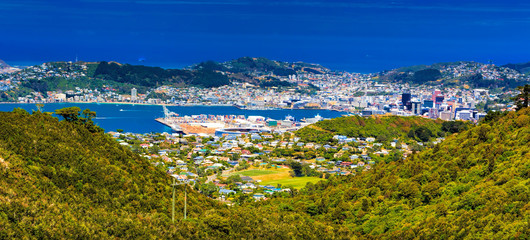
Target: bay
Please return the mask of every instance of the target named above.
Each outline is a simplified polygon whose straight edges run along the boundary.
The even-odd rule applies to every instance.
[[[171,132],[170,128],[155,121],[156,118],[163,117],[164,115],[162,106],[158,105],[122,104],[100,103],[49,103],[44,105],[42,111],[47,112],[52,112],[57,109],[68,107],[77,106],[83,109],[89,109],[96,112],[97,116],[94,121],[107,132],[122,129],[126,132],[140,133],[163,132]],[[340,117],[343,113],[338,111],[305,109],[303,110],[288,110],[284,109],[278,110],[245,110],[230,106],[167,106],[168,109],[182,116],[187,115],[209,114],[216,115],[232,115],[261,116],[279,120],[284,118],[288,115],[292,116],[297,120],[305,118],[311,118],[318,114],[325,118],[331,118]],[[0,111],[11,111],[15,108],[21,108],[31,113],[33,111],[38,109],[35,104],[6,103],[0,105]]]

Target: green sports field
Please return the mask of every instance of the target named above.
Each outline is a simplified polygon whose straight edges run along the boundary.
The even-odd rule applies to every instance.
[[[277,184],[281,184],[285,187],[290,186],[299,189],[305,186],[307,182],[315,183],[321,180],[326,180],[321,178],[315,177],[291,177],[289,168],[269,169],[260,169],[255,168],[231,173],[224,176],[226,177],[237,174],[243,176],[247,176],[251,177],[255,180],[260,181],[258,185],[270,185],[277,186]]]
[[[293,178],[287,178],[274,180],[264,181],[261,182],[260,185],[270,185],[275,186],[278,184],[283,184],[281,185],[285,187],[287,186],[291,186],[298,189],[304,187],[308,181],[309,182],[315,183],[317,182],[325,179],[314,177],[297,177]]]
[[[278,171],[268,170],[257,169],[254,169],[250,170],[246,170],[233,173],[229,174],[231,175],[235,175],[237,174],[243,176],[249,176],[249,177],[265,175],[274,174],[278,173]]]

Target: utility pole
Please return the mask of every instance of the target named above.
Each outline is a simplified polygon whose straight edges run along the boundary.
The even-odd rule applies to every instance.
[[[172,187],[173,187],[172,206],[172,221],[174,224],[175,220],[175,195],[176,189],[175,189],[177,185],[184,185],[185,191],[185,196],[184,215],[184,219],[188,218],[187,217],[187,184],[185,183],[176,183],[175,178],[173,178],[173,182]]]
[[[172,206],[172,221],[174,224],[175,218],[175,186],[176,188],[175,178],[173,178],[173,185],[172,183],[173,189]]]
[[[184,219],[186,219],[187,215],[187,185],[184,185],[185,189],[185,199],[184,214]]]

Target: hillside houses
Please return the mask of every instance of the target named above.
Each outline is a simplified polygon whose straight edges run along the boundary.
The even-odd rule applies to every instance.
[[[110,132],[111,136],[148,159],[158,168],[162,168],[180,181],[202,184],[213,183],[219,190],[217,194],[230,196],[234,194],[262,194],[266,196],[286,189],[268,186],[262,186],[251,177],[242,175],[239,182],[229,183],[221,181],[213,181],[216,177],[250,168],[258,168],[263,169],[280,167],[287,168],[293,163],[297,163],[306,168],[304,174],[324,178],[334,175],[346,176],[355,174],[361,171],[368,171],[381,161],[397,152],[401,152],[405,157],[408,153],[407,144],[395,140],[385,143],[379,142],[374,138],[353,138],[342,135],[332,136],[336,141],[324,144],[319,144],[312,142],[304,142],[299,138],[292,135],[281,135],[274,133],[254,134],[228,137],[184,136],[176,134],[146,134],[118,133]]]

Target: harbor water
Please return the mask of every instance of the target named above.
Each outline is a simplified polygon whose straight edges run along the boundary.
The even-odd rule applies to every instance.
[[[52,112],[57,109],[68,107],[76,106],[82,109],[89,109],[96,112],[97,116],[94,120],[98,125],[107,131],[115,131],[118,129],[122,129],[126,132],[142,133],[159,132],[172,132],[171,128],[155,121],[156,118],[164,117],[163,107],[159,105],[152,105],[97,103],[47,103],[42,109],[43,112]],[[289,115],[298,120],[305,118],[311,118],[318,114],[324,118],[331,118],[340,117],[343,113],[337,111],[325,110],[288,110],[284,109],[278,110],[245,110],[230,106],[166,106],[169,110],[182,116],[187,115],[197,115],[201,114],[212,115],[244,115],[245,117],[252,116],[261,116],[279,120],[284,118]],[[15,108],[21,108],[26,110],[30,113],[37,110],[37,105],[31,104],[5,103],[7,104],[0,104],[0,111],[11,111]]]

